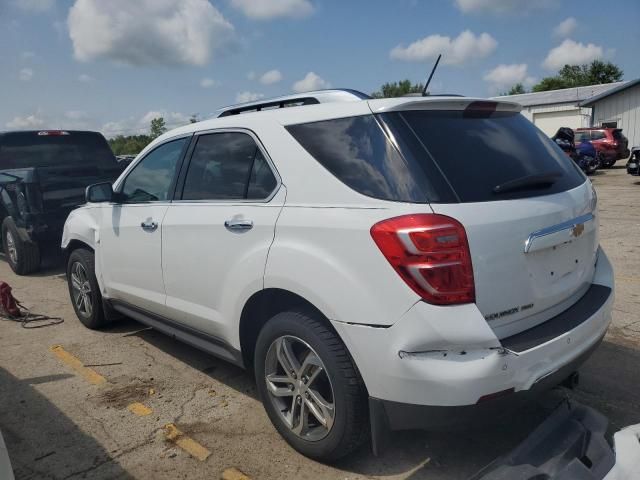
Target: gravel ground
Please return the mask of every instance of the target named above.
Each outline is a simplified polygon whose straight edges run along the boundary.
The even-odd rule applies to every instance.
[[[61,267],[53,265],[42,273],[28,277],[16,277],[3,259],[0,263],[0,278],[14,286],[14,294],[34,312],[64,317],[64,324],[35,330],[22,329],[18,323],[0,321],[0,426],[10,454],[17,479],[57,479],[80,478],[103,479],[212,479],[327,479],[332,478],[445,479],[465,478],[496,457],[510,449],[526,436],[565,394],[596,408],[609,417],[612,430],[640,421],[640,328],[640,261],[634,250],[640,231],[640,213],[636,207],[640,181],[627,175],[620,161],[618,168],[598,172],[593,178],[600,201],[601,241],[616,269],[617,292],[612,325],[605,341],[581,370],[581,385],[574,391],[555,390],[516,416],[486,429],[441,433],[411,432],[394,433],[387,452],[376,459],[366,447],[350,458],[330,467],[302,457],[287,446],[270,424],[256,396],[253,379],[243,371],[128,320],[102,332],[88,331],[77,321],[69,302],[66,283]]]

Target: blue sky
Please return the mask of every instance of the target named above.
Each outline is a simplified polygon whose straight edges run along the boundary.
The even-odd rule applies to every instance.
[[[347,87],[370,93],[385,82],[407,78],[417,82],[425,78],[438,52],[445,53],[431,91],[483,96],[499,93],[519,80],[529,85],[556,70],[564,63],[582,63],[597,58],[611,60],[624,70],[626,80],[640,78],[640,3],[636,0],[601,1],[501,0],[135,0],[0,0],[0,130],[28,128],[85,128],[102,130],[107,136],[146,131],[151,117],[163,114],[171,127],[183,124],[194,113],[203,119],[220,107],[242,100],[273,96],[310,88]]]

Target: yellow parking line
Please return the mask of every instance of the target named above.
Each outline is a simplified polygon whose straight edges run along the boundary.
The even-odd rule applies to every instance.
[[[222,480],[251,480],[249,476],[245,475],[244,473],[239,470],[235,468],[229,468],[224,471],[222,475]]]
[[[212,454],[209,450],[194,440],[185,435],[173,424],[169,424],[164,427],[166,439],[174,443],[195,458],[201,461],[205,460]]]
[[[134,402],[127,407],[129,411],[138,416],[145,416],[149,415],[153,412],[152,409],[143,404],[138,402]]]
[[[93,370],[91,368],[85,367],[81,361],[73,355],[68,352],[60,345],[56,345],[49,348],[59,360],[73,369],[88,382],[94,385],[100,385],[105,383],[108,381],[104,377]]]

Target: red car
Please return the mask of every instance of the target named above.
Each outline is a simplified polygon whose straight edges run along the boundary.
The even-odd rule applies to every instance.
[[[592,127],[588,128],[578,128],[575,132],[575,140],[576,144],[582,141],[590,141],[596,149],[602,167],[612,167],[618,159],[625,159],[629,157],[630,153],[628,146],[628,140],[622,133],[622,129],[616,128]]]

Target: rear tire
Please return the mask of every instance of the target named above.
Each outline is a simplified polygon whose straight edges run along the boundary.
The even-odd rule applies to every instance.
[[[39,246],[34,242],[22,240],[12,217],[6,217],[2,223],[2,238],[4,250],[7,261],[14,272],[18,275],[25,275],[33,272],[39,269],[41,259]]]
[[[323,461],[334,461],[349,454],[359,448],[369,436],[367,393],[362,380],[343,342],[316,314],[302,311],[290,311],[277,314],[266,323],[259,335],[256,346],[254,365],[258,391],[270,420],[281,435],[292,447],[307,457]],[[289,361],[286,352],[293,353],[294,361]],[[287,365],[295,367],[285,369]]]
[[[70,255],[67,265],[67,278],[70,297],[74,310],[78,318],[83,325],[90,329],[100,329],[111,323],[110,319],[105,316],[103,308],[103,302],[98,283],[95,275],[94,264],[95,266],[94,253],[88,249],[75,249]]]

